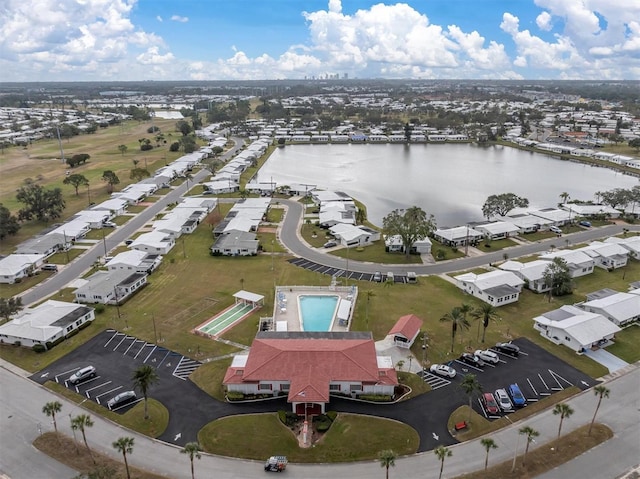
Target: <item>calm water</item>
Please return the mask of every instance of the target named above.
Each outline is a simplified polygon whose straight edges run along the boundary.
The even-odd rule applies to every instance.
[[[400,144],[343,144],[337,145],[292,145],[276,149],[257,175],[259,181],[274,181],[281,185],[292,183],[309,183],[323,189],[341,190],[367,205],[369,221],[381,226],[383,217],[395,208],[406,208],[416,205],[435,216],[438,226],[454,226],[483,219],[481,209],[488,195],[510,192],[529,199],[530,207],[550,207],[558,205],[560,193],[567,192],[572,199],[593,200],[595,192],[618,188],[629,188],[638,184],[638,179],[615,171],[557,159],[551,156],[501,146],[481,147],[469,144],[414,144],[407,146]]]
[[[331,325],[338,302],[338,296],[330,295],[302,295],[298,297],[299,303],[300,314],[302,318],[303,327],[304,331],[330,331]]]

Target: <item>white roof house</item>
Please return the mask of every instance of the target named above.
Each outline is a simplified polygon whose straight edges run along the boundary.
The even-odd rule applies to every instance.
[[[65,243],[64,235],[55,233],[48,233],[48,234],[32,238],[19,245],[16,249],[16,254],[42,254],[47,257],[59,251],[63,251],[67,249],[71,246],[71,242],[68,238]]]
[[[95,273],[86,279],[87,281],[84,285],[76,289],[75,293],[76,301],[82,303],[120,304],[130,297],[136,291],[146,285],[147,281],[147,274],[125,270],[114,270],[104,271],[100,270]]]
[[[162,255],[152,254],[145,251],[137,250],[129,250],[118,254],[106,264],[108,270],[124,270],[142,272],[149,274],[157,268],[162,261]]]
[[[580,307],[586,311],[600,314],[608,319],[618,326],[622,326],[633,321],[640,320],[640,295],[623,292],[618,292],[609,296],[582,303]]]
[[[460,226],[452,228],[437,229],[434,233],[434,238],[445,245],[452,246],[462,246],[466,244],[476,244],[481,241],[484,235],[480,232],[475,230],[468,226]]]
[[[44,254],[11,254],[0,260],[0,283],[11,284],[17,282],[35,272],[36,269],[42,265],[46,257]]]
[[[194,196],[187,197],[183,197],[180,202],[176,205],[176,209],[187,208],[204,209],[208,212],[212,211],[217,205],[218,201],[216,198],[210,198]]]
[[[520,228],[511,222],[503,221],[497,221],[480,225],[474,225],[473,229],[480,232],[484,235],[489,237],[492,239],[501,239],[520,234]]]
[[[365,226],[357,226],[349,224],[336,224],[330,228],[330,232],[339,240],[341,244],[348,247],[351,246],[360,246],[369,244],[380,239],[380,233],[377,231]]]
[[[77,304],[52,300],[47,301],[33,308],[26,308],[14,319],[0,326],[0,342],[14,344],[18,342],[23,346],[30,347],[36,344],[41,344],[47,347],[52,343],[63,338],[72,331],[80,327],[87,322],[93,321],[95,317],[93,308]]]
[[[129,203],[126,200],[118,198],[112,198],[93,206],[91,209],[94,210],[106,210],[110,212],[114,216],[118,216],[124,213]]]
[[[256,255],[258,250],[259,242],[256,238],[255,234],[250,232],[239,230],[230,230],[217,237],[215,243],[212,245],[211,250],[214,255],[233,256],[247,256]]]
[[[581,216],[585,217],[601,215],[608,215],[613,218],[619,217],[620,211],[607,205],[597,204],[579,204],[569,203],[561,205],[564,210],[572,212],[572,217]]]
[[[629,251],[631,256],[640,259],[640,236],[631,236],[626,238],[614,237],[610,237],[604,240],[605,243],[612,243],[620,245]]]
[[[524,281],[514,273],[507,271],[495,270],[485,273],[479,274],[471,273],[467,273],[460,275],[454,277],[457,286],[464,291],[494,306],[500,306],[518,301],[519,297]]]
[[[151,232],[142,234],[137,238],[134,241],[129,247],[133,249],[144,251],[149,253],[166,255],[175,245],[175,241],[169,234],[159,231],[153,231]]]
[[[583,276],[593,272],[595,265],[595,261],[590,256],[583,252],[578,250],[562,250],[544,254],[539,256],[540,260],[551,261],[555,258],[561,258],[565,260],[570,271],[572,278]]]
[[[54,230],[50,231],[50,233],[54,233],[61,234],[68,240],[75,240],[83,237],[91,230],[89,223],[83,220],[72,220],[63,224]]]
[[[602,315],[585,311],[575,306],[565,305],[558,309],[547,312],[533,319],[535,328],[540,332],[542,336],[556,344],[564,345],[577,352],[581,352],[596,347],[601,347],[610,341],[621,329]]]
[[[595,265],[601,268],[609,270],[620,268],[626,266],[628,260],[629,252],[626,248],[619,244],[595,241],[584,247],[578,249],[578,251],[582,251],[594,259]]]
[[[384,237],[385,247],[388,252],[404,252],[405,250],[404,244],[402,239],[400,235],[388,235]],[[419,238],[413,243],[412,250],[419,254],[431,254],[432,241],[427,237],[424,238]]]
[[[503,270],[512,272],[525,281],[525,286],[532,291],[537,293],[541,293],[549,290],[550,288],[544,281],[543,276],[545,271],[549,265],[549,261],[537,260],[527,263],[523,263],[513,260],[509,260],[500,265],[499,268]]]
[[[553,221],[529,214],[514,214],[504,217],[504,219],[518,227],[523,233],[528,233],[537,231],[540,229],[544,229],[553,224]]]
[[[572,218],[575,218],[576,214],[571,214],[571,212],[556,208],[546,208],[538,210],[530,210],[529,212],[530,214],[552,222],[553,225],[557,226],[561,226],[566,224],[570,222]]]
[[[112,217],[111,212],[107,210],[83,210],[74,215],[74,220],[83,221],[89,224],[90,228],[94,229],[98,229],[103,227],[103,223],[110,220]]]

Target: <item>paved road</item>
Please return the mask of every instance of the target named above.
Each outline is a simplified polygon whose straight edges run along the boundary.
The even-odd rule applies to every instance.
[[[41,411],[42,407],[47,401],[58,400],[64,405],[58,421],[60,431],[71,436],[67,415],[76,415],[83,410],[76,405],[55,395],[38,384],[24,379],[14,367],[0,360],[0,440],[3,452],[0,458],[0,471],[15,479],[52,478],[68,478],[73,476],[67,469],[41,456],[30,444],[38,436],[38,423],[44,431],[53,429]],[[611,398],[603,401],[598,414],[599,420],[612,427],[616,435],[610,441],[546,476],[550,479],[557,477],[585,477],[614,478],[637,464],[640,451],[638,424],[640,369],[634,364],[623,377],[606,378],[607,387],[611,390]],[[178,479],[188,479],[190,475],[188,459],[175,447],[126,430],[101,417],[92,415],[95,425],[86,433],[90,446],[118,460],[122,458],[110,446],[116,438],[126,435],[135,438],[134,451],[130,459],[130,464]],[[537,444],[555,439],[559,419],[548,410],[490,435],[500,447],[491,453],[491,463],[510,460],[513,456],[518,436],[517,430],[524,425],[530,425],[541,433]],[[369,479],[383,474],[377,461],[342,464],[289,465],[287,477],[310,479],[333,479],[337,477],[349,477],[355,479]],[[214,477],[222,479],[245,479],[263,473],[261,465],[257,462],[222,458],[206,454],[195,464],[197,477]],[[450,446],[454,456],[447,459],[445,466],[445,478],[483,468],[485,453],[478,439],[467,443]],[[439,464],[431,451],[399,459],[390,477],[437,477]],[[568,400],[575,412],[562,426],[565,433],[589,422],[595,409],[596,399],[590,389]],[[522,453],[524,444],[521,440],[517,450]]]
[[[105,246],[101,240],[96,245],[84,252],[56,274],[21,295],[24,306],[38,302],[62,289],[69,283],[79,277],[95,263],[100,257],[105,255]],[[135,233],[171,203],[179,201],[180,197],[188,191],[186,182],[184,182],[121,226],[115,229],[106,239],[106,250],[110,251]],[[211,174],[208,170],[202,169],[195,173],[189,182],[189,189]],[[228,159],[242,148],[242,139],[234,139],[235,145],[221,157],[222,161]]]

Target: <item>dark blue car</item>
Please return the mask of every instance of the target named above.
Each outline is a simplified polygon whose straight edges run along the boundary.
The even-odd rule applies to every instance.
[[[508,389],[509,395],[511,398],[513,404],[517,407],[522,407],[526,405],[526,400],[523,395],[518,385],[516,384],[511,384]]]

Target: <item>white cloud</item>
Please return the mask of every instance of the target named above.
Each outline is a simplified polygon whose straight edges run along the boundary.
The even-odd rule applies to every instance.
[[[179,22],[182,23],[187,23],[189,20],[189,18],[187,17],[176,15],[172,15],[170,19],[173,21]]]
[[[136,57],[137,61],[145,65],[153,65],[166,64],[171,62],[175,59],[174,55],[170,52],[163,55],[159,53],[159,48],[156,46],[148,48],[145,52],[141,54]]]
[[[158,22],[163,22],[163,18],[159,15],[158,16],[157,14],[156,19]]]
[[[552,17],[548,12],[544,11],[540,13],[536,19],[536,23],[538,27],[542,30],[546,31],[550,31],[552,28]]]

